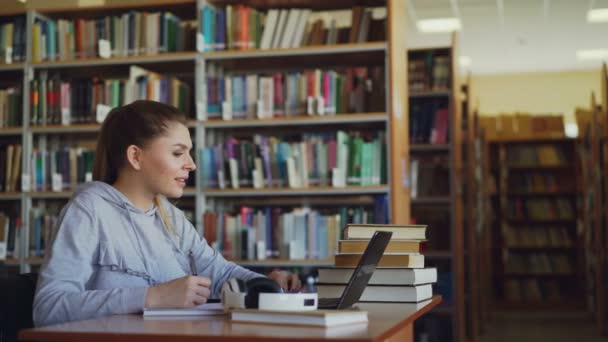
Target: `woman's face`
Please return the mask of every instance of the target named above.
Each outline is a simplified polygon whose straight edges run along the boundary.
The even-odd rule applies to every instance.
[[[174,198],[181,197],[190,172],[195,170],[196,166],[190,155],[190,151],[192,148],[192,143],[189,132],[187,127],[180,123],[170,123],[167,129],[166,134],[153,140],[142,150],[141,169],[140,173],[143,177],[143,181],[149,191],[154,194],[160,194],[170,198]]]

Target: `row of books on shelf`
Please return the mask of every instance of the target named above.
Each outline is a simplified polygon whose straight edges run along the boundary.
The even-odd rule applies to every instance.
[[[430,197],[449,196],[450,192],[450,180],[449,159],[448,155],[422,155],[418,156],[411,156],[410,161],[410,197],[413,199],[420,197]]]
[[[511,302],[536,302],[556,302],[563,301],[565,298],[572,297],[567,295],[573,291],[571,289],[568,291],[564,289],[564,284],[560,284],[557,280],[545,279],[512,279],[505,282],[505,299]]]
[[[0,89],[0,128],[13,127],[20,127],[22,124],[22,114],[23,94],[20,86],[11,86]]]
[[[21,218],[17,215],[10,215],[4,212],[0,212],[0,260],[15,258],[19,257],[20,238],[19,229],[22,224]]]
[[[516,227],[505,225],[503,225],[502,233],[507,247],[516,248],[521,247],[525,248],[530,247],[570,247],[574,245],[574,241],[568,228],[568,227],[559,226],[553,227]]]
[[[337,131],[336,133],[316,134],[304,134],[285,139],[269,136],[255,135],[252,140],[238,140],[233,137],[228,138],[225,143],[207,147],[200,150],[201,158],[201,181],[204,188],[231,188],[252,187],[256,188],[273,187],[285,187],[296,188],[314,186],[329,186],[340,187],[348,185],[375,185],[386,184],[386,145],[384,132],[351,132]]]
[[[387,201],[386,196],[380,196],[375,199],[375,205],[371,207],[341,207],[329,209],[312,209],[308,207],[290,208],[268,207],[257,208],[247,207],[241,207],[233,212],[206,212],[203,216],[203,235],[207,242],[228,259],[245,260],[260,260],[276,258],[284,260],[325,259],[332,257],[341,238],[341,227],[347,223],[362,223],[387,222]]]
[[[25,16],[18,16],[11,21],[0,23],[0,63],[10,64],[16,62],[23,62],[26,58],[26,33]]]
[[[47,72],[41,72],[40,77],[30,82],[31,92],[31,125],[38,125],[86,123],[101,122],[110,109],[140,99],[154,100],[175,106],[184,113],[190,114],[191,95],[190,86],[176,78],[162,75],[137,66],[130,66],[128,77],[119,79],[88,78],[64,80],[57,74],[48,75]]]
[[[226,73],[218,66],[211,64],[207,67],[207,118],[212,119],[252,118],[256,117],[262,119],[303,115],[327,115],[340,113],[385,112],[385,72],[383,67],[364,67],[329,70],[316,69],[312,70],[255,74]]]
[[[207,5],[200,9],[200,42],[199,51],[238,50],[292,48],[308,46],[350,43],[361,43],[369,41],[384,41],[386,37],[385,18],[373,18],[371,9],[357,6],[352,9],[351,27],[338,26],[337,18],[330,12],[314,12],[310,9],[301,8],[281,9],[270,9],[265,13],[254,8],[239,4],[240,5],[228,5],[223,8]]]
[[[32,36],[32,58],[33,62],[67,60],[101,57],[106,58],[120,56],[128,56],[193,50],[194,46],[196,30],[196,21],[189,21],[181,19],[170,12],[152,12],[130,11],[117,16],[105,16],[94,18],[56,19],[48,18],[38,15],[34,21]]]
[[[18,144],[9,144],[5,145],[0,145],[0,191],[5,192],[11,192],[20,190],[21,174],[22,146]]]
[[[575,180],[572,177],[572,175],[556,175],[555,173],[547,172],[536,172],[521,174],[520,173],[509,175],[508,180],[508,192],[516,192],[528,193],[539,192],[548,193],[572,190],[576,188]]]
[[[571,161],[562,147],[551,144],[542,144],[534,146],[525,145],[523,146],[510,146],[507,150],[506,161],[509,166],[551,166],[568,165]]]
[[[507,140],[549,138],[565,138],[564,117],[562,114],[554,115],[544,115],[525,113],[515,113],[513,114],[503,114],[496,116],[482,116],[479,120],[480,126],[484,129],[485,135],[488,140]]]
[[[413,92],[442,91],[446,91],[450,89],[451,85],[450,79],[451,75],[451,64],[449,56],[436,54],[434,51],[429,51],[420,56],[414,56],[410,55],[408,59],[408,76],[409,90]]]
[[[48,150],[34,150],[30,160],[31,164],[30,169],[31,170],[30,191],[63,191],[76,189],[77,185],[92,180],[93,165],[95,157],[95,151],[86,148],[78,147],[55,147]]]
[[[556,274],[561,274],[568,275],[573,273],[574,269],[570,256],[567,254],[562,254],[533,253],[529,254],[508,254],[505,264],[505,272],[508,274],[528,274],[533,275]]]
[[[425,268],[424,255],[420,254],[421,250],[420,246],[425,240],[427,227],[423,225],[354,225],[346,225],[343,236],[344,240],[340,241],[338,251],[335,257],[335,267],[319,269],[319,281],[317,288],[320,297],[339,297],[368,245],[369,241],[376,231],[389,231],[393,234],[378,264],[378,268],[371,277],[369,285],[365,289],[359,301],[366,302],[411,302],[415,303],[432,298],[433,291],[432,284],[437,282],[437,268]]]
[[[23,256],[29,258],[40,258],[45,256],[49,241],[51,241],[57,222],[60,209],[56,204],[52,204],[48,208],[36,206],[32,207],[29,212],[29,234],[25,251],[19,251],[22,246],[21,239],[26,238],[21,232],[23,228],[22,219],[17,215],[8,214],[4,212],[0,212],[0,260],[5,259],[17,259]]]
[[[410,143],[417,144],[431,143],[432,144],[447,144],[449,139],[449,111],[444,104],[435,102],[422,102],[415,100],[410,100],[410,106],[409,123]]]
[[[510,219],[515,220],[524,220],[528,219],[535,220],[574,220],[576,217],[575,209],[571,200],[566,198],[546,199],[529,199],[515,198],[508,203],[508,214]]]

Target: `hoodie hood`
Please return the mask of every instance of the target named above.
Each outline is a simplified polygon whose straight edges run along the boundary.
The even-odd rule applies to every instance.
[[[151,215],[155,215],[158,209],[155,205],[150,210],[143,210],[137,207],[130,201],[128,197],[109,184],[99,181],[93,181],[82,184],[78,187],[74,197],[75,197],[81,193],[87,193],[96,195],[102,198],[106,201],[123,209],[140,214]]]

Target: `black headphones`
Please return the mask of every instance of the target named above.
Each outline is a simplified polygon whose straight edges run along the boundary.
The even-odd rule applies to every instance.
[[[252,278],[246,282],[240,279],[233,278],[226,282],[225,291],[229,291],[237,293],[245,293],[244,303],[246,308],[251,309],[257,309],[259,305],[259,293],[282,293],[283,291],[279,284],[275,281],[269,278],[264,277]]]

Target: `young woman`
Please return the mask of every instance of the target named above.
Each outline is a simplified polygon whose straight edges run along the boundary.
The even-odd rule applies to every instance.
[[[181,211],[165,199],[181,197],[189,175],[196,167],[189,153],[192,145],[185,117],[173,107],[153,101],[137,101],[131,104],[113,109],[103,123],[98,143],[93,177],[95,181],[82,185],[61,212],[56,233],[49,256],[39,276],[33,311],[34,323],[38,326],[109,315],[141,312],[143,308],[185,308],[205,303],[209,297],[218,297],[223,283],[231,278],[247,280],[262,276],[227,261],[198,236],[194,228]],[[272,272],[269,277],[277,281],[284,289],[297,290],[301,285],[297,276],[281,272]]]

